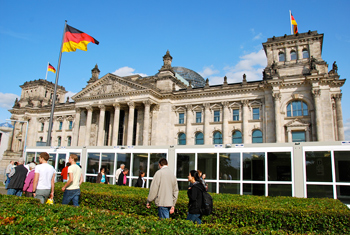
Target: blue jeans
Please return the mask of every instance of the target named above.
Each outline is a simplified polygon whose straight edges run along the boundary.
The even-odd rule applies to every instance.
[[[160,219],[167,219],[171,217],[169,215],[171,207],[158,207],[158,215]]]
[[[6,177],[7,177],[5,184],[5,189],[7,189],[10,182],[9,173],[6,173]]]
[[[8,189],[7,194],[8,195],[15,195],[21,197],[22,195],[22,189]]]
[[[70,202],[71,200],[74,206],[79,206],[79,199],[80,193],[80,189],[68,190],[66,189],[64,192],[62,202],[62,204],[68,205]]]
[[[190,220],[194,222],[194,223],[201,224],[201,215],[199,214],[189,214],[188,212],[187,219],[188,220]]]

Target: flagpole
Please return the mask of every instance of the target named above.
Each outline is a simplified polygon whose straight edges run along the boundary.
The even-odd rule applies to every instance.
[[[48,61],[47,70],[46,68],[46,73],[45,80],[47,80],[48,69],[49,63]]]
[[[291,15],[291,10],[289,10],[290,14],[290,21],[291,31],[291,35],[293,35],[293,29]]]
[[[60,68],[62,52],[63,45],[65,33],[66,31],[67,21],[66,19],[65,23],[63,35],[60,49],[59,56],[58,64],[56,72],[56,77],[54,91],[52,102],[51,112],[50,116],[48,132],[47,137],[46,146],[51,146],[51,136],[53,121],[54,111],[56,99],[56,95],[58,82]]]

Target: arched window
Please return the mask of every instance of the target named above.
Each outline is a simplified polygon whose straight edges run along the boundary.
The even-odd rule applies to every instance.
[[[67,139],[67,146],[71,146],[71,136],[68,136]]]
[[[222,135],[219,131],[215,131],[217,132],[214,132],[213,137],[213,144],[222,144]]]
[[[58,146],[61,146],[61,137],[59,135],[58,140]]]
[[[297,55],[295,51],[293,51],[295,50],[291,51],[290,56],[291,60],[297,60]]]
[[[284,62],[285,60],[285,54],[283,52],[279,52],[279,62]]]
[[[308,116],[308,107],[306,103],[303,101],[298,100],[290,102],[287,106],[287,117],[304,116]]]
[[[254,130],[252,134],[252,143],[263,143],[263,141],[262,132],[259,130]]]
[[[305,59],[309,58],[309,53],[307,49],[305,49],[307,48],[303,49],[302,53],[303,59]]]
[[[239,131],[234,131],[234,132],[232,136],[232,143],[234,144],[238,144],[242,143],[242,133]]]
[[[197,134],[196,132],[195,139],[195,144],[198,145],[203,145],[204,143],[204,136],[202,132],[198,132]]]
[[[178,145],[186,145],[186,134],[182,133],[179,133],[178,136]]]

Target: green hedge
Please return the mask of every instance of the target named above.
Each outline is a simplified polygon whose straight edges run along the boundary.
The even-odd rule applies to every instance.
[[[338,200],[330,199],[309,199],[286,197],[269,197],[241,195],[221,194],[212,194],[214,201],[214,212],[212,215],[203,217],[202,229],[214,229],[204,233],[215,233],[215,231],[229,231],[237,233],[253,234],[258,232],[271,233],[278,231],[278,234],[285,232],[289,234],[294,233],[313,233],[318,234],[323,233],[346,234],[350,234],[350,210]],[[83,183],[81,187],[82,192],[81,197],[80,204],[84,210],[88,211],[87,207],[91,208],[91,211],[99,210],[106,211],[111,214],[116,213],[122,213],[131,221],[139,223],[139,220],[146,224],[157,219],[157,210],[153,203],[151,209],[146,209],[145,205],[148,193],[148,189],[110,185]],[[170,217],[176,222],[165,222],[171,227],[173,223],[182,225],[185,227],[189,225],[185,220],[187,212],[187,205],[188,201],[186,191],[180,191],[175,213]],[[56,212],[61,212],[67,209],[71,210],[80,209],[60,205],[63,194],[61,190],[63,183],[57,183],[55,189],[55,204],[53,208],[61,208]],[[25,203],[30,204],[26,199],[22,199]],[[190,234],[196,233],[190,230]],[[181,230],[172,229],[178,232]]]
[[[102,210],[83,206],[79,207],[74,207],[57,204],[51,205],[41,205],[38,200],[30,198],[0,195],[0,234],[168,234],[234,234],[289,234],[285,231],[281,230],[276,231],[266,230],[258,230],[254,227],[236,228],[231,226],[217,225],[204,225],[198,226],[189,221],[183,220],[165,220],[159,221],[156,216],[142,216],[134,214],[130,214],[102,209]]]

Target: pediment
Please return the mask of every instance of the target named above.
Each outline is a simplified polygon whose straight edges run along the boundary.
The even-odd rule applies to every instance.
[[[295,119],[291,121],[284,125],[287,127],[305,127],[310,125],[310,123],[305,122],[299,119]]]
[[[72,97],[72,99],[80,99],[96,97],[108,95],[120,95],[132,92],[140,91],[148,89],[148,88],[128,79],[122,78],[112,74],[108,74],[93,83],[84,88],[83,90]]]

